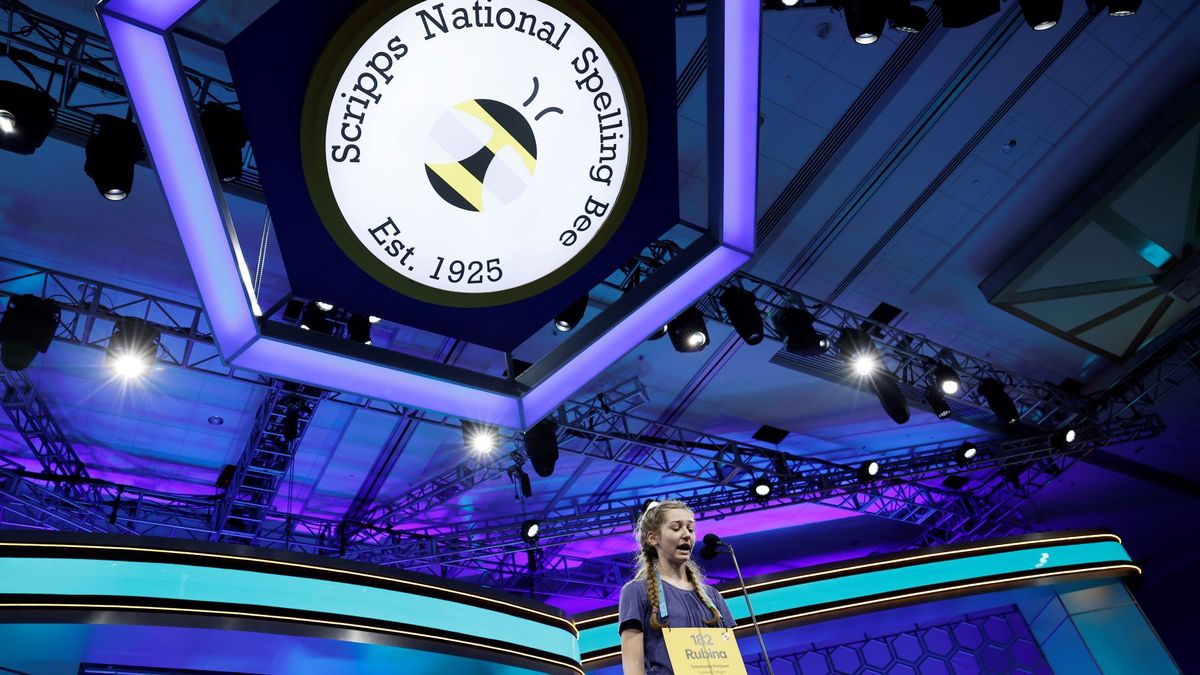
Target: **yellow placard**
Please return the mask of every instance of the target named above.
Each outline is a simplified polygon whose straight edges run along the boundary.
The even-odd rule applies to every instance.
[[[735,638],[731,630],[713,627],[687,628],[668,628],[662,630],[669,657],[675,675],[748,675]]]

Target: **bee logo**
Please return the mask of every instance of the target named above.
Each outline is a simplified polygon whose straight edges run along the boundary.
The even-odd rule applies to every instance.
[[[446,203],[467,211],[483,212],[485,190],[505,204],[512,203],[523,191],[535,171],[537,162],[537,144],[533,129],[522,113],[511,106],[495,100],[479,98],[460,103],[439,118],[431,134],[434,141],[451,156],[466,156],[458,161],[425,164],[426,175],[433,189]],[[484,141],[463,122],[460,113],[482,124],[488,136]],[[527,107],[537,95],[538,85],[534,77],[534,91],[521,107]],[[536,121],[549,112],[563,113],[559,108],[548,108],[535,116]]]

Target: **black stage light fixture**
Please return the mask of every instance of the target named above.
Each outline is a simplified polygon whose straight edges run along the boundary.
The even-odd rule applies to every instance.
[[[936,416],[940,419],[945,419],[949,417],[952,411],[945,399],[945,395],[936,387],[929,387],[927,390],[925,400],[928,404]]]
[[[1054,27],[1060,19],[1063,7],[1063,0],[1020,0],[1020,4],[1025,20],[1036,31],[1043,31]]]
[[[325,334],[332,334],[334,326],[330,316],[332,306],[322,302],[310,301],[305,307],[302,313],[300,325],[302,329]]]
[[[0,149],[24,155],[33,154],[44,142],[53,126],[57,104],[53,98],[46,93],[30,87],[9,81],[0,81]]]
[[[752,497],[756,500],[761,501],[765,501],[771,496],[773,489],[771,482],[763,477],[754,480],[750,487]]]
[[[962,28],[970,26],[1000,11],[1000,0],[934,0],[942,9],[942,25],[946,28]]]
[[[755,294],[740,288],[728,287],[722,293],[719,299],[720,304],[727,314],[735,330],[748,345],[755,345],[760,344],[764,337],[764,323],[760,312],[757,308]]]
[[[116,374],[126,379],[133,379],[148,374],[156,359],[160,335],[160,331],[143,320],[135,318],[121,318],[116,321],[106,349],[106,361]]]
[[[862,463],[858,468],[857,474],[858,478],[861,482],[869,482],[875,479],[880,474],[880,466],[878,462],[873,460],[869,460]]]
[[[1005,391],[1004,384],[993,378],[986,378],[980,381],[978,389],[996,415],[1004,424],[1013,425],[1019,421],[1019,413],[1013,400]]]
[[[704,318],[700,311],[693,306],[679,315],[668,324],[668,331],[672,344],[676,351],[683,353],[702,351],[708,343],[709,336]]]
[[[241,177],[243,166],[243,150],[249,139],[241,111],[215,102],[209,102],[203,106],[200,116],[200,123],[220,182],[232,182]]]
[[[910,418],[910,411],[907,399],[900,388],[897,377],[890,372],[880,371],[871,376],[869,380],[869,385],[878,398],[882,407],[887,415],[897,424],[906,424]]]
[[[554,321],[555,327],[561,332],[569,332],[581,323],[588,307],[589,298],[586,294],[558,313]]]
[[[956,450],[955,459],[958,464],[964,466],[969,464],[977,457],[978,449],[974,443],[965,442]]]
[[[661,328],[654,331],[647,339],[649,341],[656,341],[664,337],[668,334],[669,330],[669,326],[665,323]]]
[[[1108,10],[1109,16],[1119,17],[1134,16],[1142,4],[1142,0],[1108,0]]]
[[[776,328],[785,340],[785,350],[793,354],[807,356],[815,356],[825,353],[830,348],[830,341],[828,337],[816,331],[813,325],[815,319],[809,312],[804,309],[796,307],[785,307],[775,315],[774,320]]]
[[[1060,450],[1065,450],[1067,446],[1074,442],[1077,436],[1076,431],[1072,428],[1065,428],[1053,432],[1050,437],[1051,446],[1055,449]]]
[[[933,370],[932,374],[936,386],[944,395],[954,395],[958,393],[961,385],[958,375],[951,367],[943,364],[939,364]]]
[[[800,2],[800,0],[766,0],[764,8],[766,9],[779,10],[790,9],[796,7]]]
[[[514,473],[516,477],[522,497],[528,499],[533,496],[530,475],[518,465],[514,467]]]
[[[85,172],[93,181],[101,196],[110,201],[124,200],[132,190],[136,163],[145,157],[145,149],[136,125],[129,120],[109,115],[98,115],[95,119],[91,134],[85,148]]]
[[[356,313],[351,313],[347,321],[347,331],[349,340],[367,345],[372,345],[371,332],[371,327],[370,316]]]
[[[6,370],[21,371],[29,366],[38,353],[45,353],[49,347],[59,322],[60,310],[56,302],[31,295],[10,296],[7,310],[0,319],[0,360]]]
[[[521,538],[528,543],[535,543],[540,533],[540,525],[538,521],[533,519],[525,520],[521,527]]]
[[[548,477],[552,475],[559,456],[558,425],[554,420],[547,418],[539,422],[524,433],[524,441],[527,455],[536,473],[541,477]]]
[[[293,403],[288,406],[280,427],[280,433],[286,442],[291,443],[296,441],[301,436],[301,417],[298,403]]]
[[[875,43],[882,33],[887,17],[887,3],[883,0],[847,0],[844,6],[846,24],[851,36],[856,43],[865,45]]]
[[[499,442],[499,433],[496,427],[467,420],[461,420],[461,428],[464,445],[477,454],[487,454],[495,450]]]
[[[928,25],[928,17],[925,9],[903,0],[894,3],[890,15],[890,25],[895,30],[907,33],[918,33]]]
[[[839,354],[853,373],[861,377],[871,377],[879,370],[881,362],[870,337],[864,332],[860,330],[845,330],[838,339],[836,344]]]
[[[293,298],[288,301],[284,309],[282,316],[283,320],[290,323],[298,323],[306,304],[303,300]]]

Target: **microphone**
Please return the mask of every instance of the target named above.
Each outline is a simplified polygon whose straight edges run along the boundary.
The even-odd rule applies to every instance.
[[[717,535],[713,533],[708,533],[703,538],[704,544],[699,553],[700,557],[706,560],[715,559],[719,547],[729,552],[733,561],[750,616],[751,621],[755,629],[762,653],[763,658],[768,674],[774,675],[774,673],[752,605],[747,587],[739,566],[733,546],[725,542]]]
[[[698,554],[702,559],[711,560],[715,558],[718,552],[717,548],[725,543],[718,536],[712,533],[708,533],[703,538],[703,545]]]

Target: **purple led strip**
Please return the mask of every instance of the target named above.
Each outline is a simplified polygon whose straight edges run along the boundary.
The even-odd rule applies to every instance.
[[[230,236],[230,216],[197,139],[191,109],[176,71],[177,56],[164,34],[203,0],[107,0],[98,8],[182,240],[221,353],[230,364],[276,376],[510,427],[522,427],[537,421],[660,326],[664,316],[675,316],[744,263],[753,250],[757,141],[757,95],[760,11],[756,3],[731,2],[725,11],[725,37],[723,143],[724,181],[721,187],[722,217],[720,244],[693,267],[563,365],[521,399],[260,336],[255,315],[257,308],[247,285],[248,271]]]

